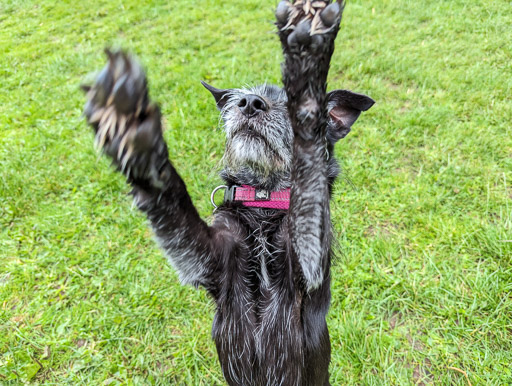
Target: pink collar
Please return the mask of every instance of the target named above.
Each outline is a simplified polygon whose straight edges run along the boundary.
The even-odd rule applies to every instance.
[[[290,195],[290,189],[287,189],[279,191],[271,191],[263,189],[260,189],[246,185],[230,187],[223,185],[214,189],[211,196],[211,201],[215,208],[217,208],[214,202],[214,197],[216,192],[221,189],[225,189],[224,203],[230,201],[237,202],[242,202],[243,206],[285,210],[289,209]]]

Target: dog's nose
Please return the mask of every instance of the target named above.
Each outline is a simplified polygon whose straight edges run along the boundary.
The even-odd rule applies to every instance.
[[[268,110],[268,106],[263,99],[256,95],[246,95],[239,101],[238,105],[242,113],[249,118],[254,116],[260,113]]]

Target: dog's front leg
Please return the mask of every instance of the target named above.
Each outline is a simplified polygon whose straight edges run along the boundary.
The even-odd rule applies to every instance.
[[[290,211],[290,228],[293,254],[298,258],[307,290],[312,290],[320,286],[324,280],[328,267],[331,236],[326,151],[327,104],[326,83],[330,60],[334,47],[334,41],[337,34],[343,8],[343,2],[299,0],[297,1],[281,1],[276,12],[277,23],[285,60],[282,67],[283,81],[288,98],[288,110],[295,136],[293,149],[292,180]]]
[[[92,86],[83,88],[87,91],[87,102],[85,108],[85,113],[88,123],[95,129],[97,145],[111,158],[114,165],[126,176],[128,181],[133,187],[132,193],[137,206],[147,214],[156,235],[162,247],[179,274],[182,282],[211,287],[209,270],[212,270],[216,241],[219,236],[216,231],[207,226],[200,218],[188,194],[184,183],[169,160],[167,147],[162,134],[161,119],[159,107],[149,101],[146,78],[142,68],[134,59],[122,52],[111,52],[107,50],[109,61]]]

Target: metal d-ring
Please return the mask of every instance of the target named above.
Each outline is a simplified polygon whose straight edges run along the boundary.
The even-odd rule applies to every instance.
[[[218,207],[215,203],[214,198],[215,200],[215,194],[216,194],[218,190],[225,189],[227,190],[229,187],[225,185],[221,185],[217,187],[212,191],[210,199],[211,199],[211,202],[214,208],[217,209]]]

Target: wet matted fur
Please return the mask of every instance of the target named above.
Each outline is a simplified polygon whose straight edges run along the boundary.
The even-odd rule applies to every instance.
[[[330,304],[331,229],[329,202],[333,183],[338,173],[338,166],[332,154],[335,142],[347,135],[360,113],[374,105],[371,98],[345,90],[326,92],[326,79],[343,8],[341,2],[300,0],[293,2],[281,1],[276,12],[278,31],[284,53],[283,74],[284,89],[269,85],[236,89],[220,89],[204,84],[214,97],[224,123],[226,146],[221,174],[227,186],[248,185],[273,191],[291,188],[289,210],[248,207],[238,202],[226,202],[216,210],[212,224],[208,225],[199,216],[188,194],[184,183],[168,158],[167,147],[163,138],[159,108],[149,100],[145,73],[135,59],[122,52],[107,52],[110,59],[91,87],[87,87],[86,118],[95,131],[97,144],[128,179],[137,207],[146,214],[161,246],[183,283],[205,288],[217,304],[212,332],[224,376],[229,385],[329,385],[330,342],[325,318]]]

